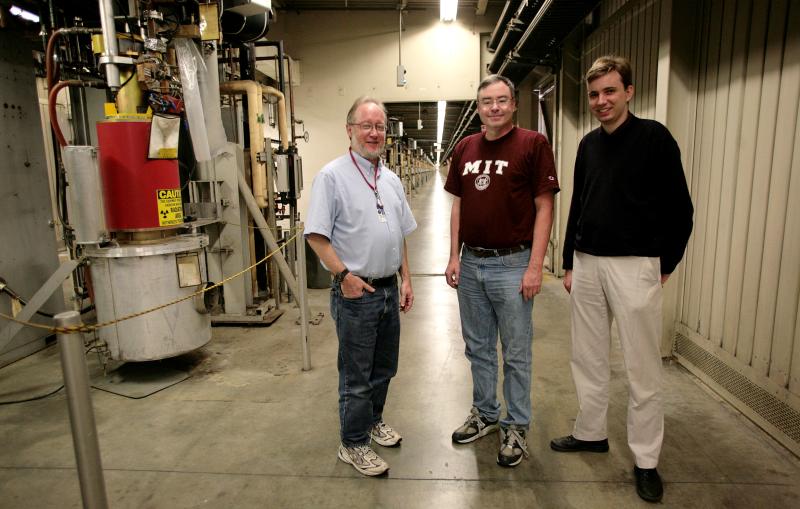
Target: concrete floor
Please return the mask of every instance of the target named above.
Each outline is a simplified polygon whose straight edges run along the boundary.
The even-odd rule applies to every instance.
[[[329,315],[327,290],[310,290],[312,311],[326,313],[321,324],[310,329],[313,371],[303,372],[294,308],[268,328],[214,328],[212,342],[201,350],[164,364],[191,368],[193,377],[144,399],[135,400],[92,390],[110,507],[118,508],[247,507],[481,508],[496,507],[593,508],[649,507],[635,495],[625,428],[627,392],[618,348],[614,358],[609,426],[610,454],[556,454],[547,447],[552,437],[570,433],[577,406],[569,368],[568,299],[558,279],[549,276],[535,306],[533,411],[535,420],[529,438],[530,458],[513,470],[496,466],[497,434],[464,446],[453,446],[449,435],[469,413],[471,384],[460,331],[456,296],[441,276],[447,261],[449,198],[435,177],[410,198],[420,228],[409,238],[416,305],[403,319],[400,368],[390,390],[385,418],[406,437],[399,449],[376,448],[392,466],[387,478],[366,478],[336,459],[338,436],[336,352],[337,342]],[[665,482],[664,507],[800,507],[800,461],[675,363],[665,364],[666,436],[659,468]],[[0,508],[80,508],[81,501],[64,391],[43,400],[0,407]],[[52,347],[0,370],[0,400],[18,399],[47,392],[61,383],[57,347]]]

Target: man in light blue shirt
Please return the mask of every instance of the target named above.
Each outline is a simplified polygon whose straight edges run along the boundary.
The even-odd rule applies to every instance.
[[[339,404],[341,442],[337,457],[364,475],[372,476],[384,474],[390,467],[370,446],[371,440],[385,447],[399,446],[402,436],[382,420],[390,380],[397,372],[400,330],[399,311],[407,312],[413,304],[413,293],[410,279],[405,238],[416,226],[400,179],[380,162],[385,144],[387,115],[383,103],[368,96],[356,100],[348,113],[346,129],[352,144],[346,154],[328,163],[314,179],[305,232],[307,240],[326,268],[335,274],[331,292],[331,312],[338,336]],[[402,279],[398,289],[397,272]]]

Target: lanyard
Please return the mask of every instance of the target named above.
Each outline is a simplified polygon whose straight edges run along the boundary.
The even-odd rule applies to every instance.
[[[361,170],[354,157],[351,149],[349,149],[349,154],[353,163],[359,172],[365,182],[372,191],[373,191],[377,198],[378,197],[377,184],[377,180],[379,173],[379,167],[378,163],[375,164],[374,171],[374,185],[370,184],[362,170]]]
[[[369,188],[373,191],[376,201],[376,206],[378,213],[379,220],[382,222],[386,222],[386,217],[383,203],[380,197],[377,187],[377,179],[379,175],[379,164],[377,161],[374,167],[374,185],[370,183],[353,156],[352,149],[349,149],[349,154],[353,163]]]

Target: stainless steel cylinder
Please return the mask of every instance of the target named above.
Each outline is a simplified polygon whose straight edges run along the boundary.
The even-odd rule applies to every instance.
[[[62,149],[63,161],[66,172],[68,184],[67,190],[70,224],[73,226],[77,244],[96,244],[107,240],[107,230],[104,212],[104,203],[97,156],[97,150],[91,146],[67,146]]]
[[[208,237],[204,235],[180,237],[150,245],[127,245],[112,247],[90,247],[83,252],[89,257],[98,322],[111,321],[189,296],[204,285],[206,270],[203,249],[208,243]],[[124,361],[150,361],[176,356],[196,349],[211,341],[211,322],[209,314],[197,312],[192,298],[147,314],[98,329],[99,337],[106,342],[112,359]]]

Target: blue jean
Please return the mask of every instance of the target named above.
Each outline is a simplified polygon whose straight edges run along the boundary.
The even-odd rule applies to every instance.
[[[499,423],[504,427],[513,426],[527,430],[531,420],[532,315],[533,298],[526,302],[519,290],[522,278],[527,268],[530,256],[530,249],[505,256],[478,258],[465,248],[462,253],[458,293],[462,332],[466,345],[466,356],[470,362],[473,382],[473,405],[483,417],[496,421],[500,415],[500,404],[497,398],[498,359],[497,354],[497,339],[499,331],[503,357],[503,394],[507,408],[507,416]]]
[[[396,374],[398,365],[400,328],[398,287],[396,283],[388,287],[377,287],[374,293],[365,292],[360,298],[352,299],[343,296],[339,285],[334,283],[331,292],[331,313],[336,325],[336,330],[339,341],[338,357],[340,434],[342,443],[346,446],[366,444],[370,441],[369,428],[381,419],[391,378]]]

